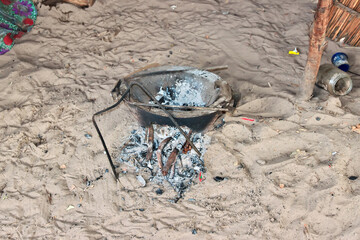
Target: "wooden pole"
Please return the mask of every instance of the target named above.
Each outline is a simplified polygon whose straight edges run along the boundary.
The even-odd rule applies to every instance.
[[[319,0],[316,11],[315,16],[314,25],[310,37],[309,51],[303,81],[300,85],[300,89],[298,93],[298,98],[301,100],[309,100],[312,96],[313,91],[320,64],[325,38],[326,29],[329,21],[329,15],[330,9],[332,5],[332,0]]]

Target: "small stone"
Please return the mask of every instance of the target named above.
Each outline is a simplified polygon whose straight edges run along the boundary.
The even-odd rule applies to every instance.
[[[193,202],[195,202],[197,200],[193,198],[189,198],[188,201]]]
[[[322,119],[320,117],[316,117],[316,121],[320,121]]]
[[[355,176],[351,176],[347,178],[350,180],[352,180],[352,181],[357,179],[359,177]]]
[[[272,218],[271,217],[270,222],[274,222],[275,220],[276,219]]]
[[[169,53],[171,56],[173,53],[173,51],[170,50]]]
[[[146,182],[144,178],[140,175],[136,176],[137,179],[143,188],[144,187],[146,186]]]
[[[60,169],[66,169],[66,165],[65,164],[61,164],[63,165],[60,165]]]
[[[196,235],[197,234],[197,230],[195,229],[193,229],[192,232],[193,235]]]
[[[87,139],[91,139],[92,137],[93,136],[87,133],[84,135]]]
[[[82,205],[83,204],[78,204],[77,207],[81,207]]]
[[[178,7],[175,5],[173,5],[169,7],[173,10],[174,10]]]
[[[142,212],[146,210],[142,208],[140,208],[140,209],[138,210]]]
[[[266,163],[266,161],[262,160],[256,160],[256,162],[260,165],[265,165]]]
[[[161,189],[159,188],[155,191],[157,195],[162,195],[164,191]]]
[[[110,171],[107,169],[106,168],[105,173],[108,173]]]
[[[279,186],[282,190],[285,186],[284,184],[279,184]]]
[[[73,205],[69,205],[66,210],[67,211],[68,211],[75,208]]]
[[[86,185],[87,187],[91,186],[91,181],[86,181]]]

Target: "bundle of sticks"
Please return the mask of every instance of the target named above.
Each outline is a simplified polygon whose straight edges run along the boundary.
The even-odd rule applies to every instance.
[[[333,40],[340,40],[344,38],[344,43],[354,46],[360,46],[360,0],[334,0],[334,3],[330,11],[330,20],[328,26],[326,35]]]
[[[173,137],[168,137],[162,141],[159,145],[156,155],[159,167],[163,176],[166,176],[169,172],[171,167],[172,171],[172,174],[174,174],[175,164],[179,151],[177,148],[174,148],[167,160],[165,166],[164,166],[162,158],[163,153],[162,153],[165,146],[169,143],[172,138]],[[148,127],[147,136],[148,145],[148,149],[146,157],[147,163],[151,158],[153,154],[154,131],[154,130],[152,125]],[[186,141],[185,142],[182,147],[182,152],[186,154],[187,152],[191,150],[190,142]],[[189,133],[188,132],[188,136],[190,139],[192,133],[191,129]]]

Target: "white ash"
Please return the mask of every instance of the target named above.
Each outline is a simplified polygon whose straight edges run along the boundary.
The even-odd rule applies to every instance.
[[[188,106],[192,106],[203,107],[207,104],[203,101],[201,93],[202,84],[198,82],[185,80],[177,80],[175,86],[172,86],[164,88],[161,87],[159,91],[155,97],[161,104],[165,105]],[[151,100],[149,103],[154,104]]]
[[[148,129],[141,127],[137,130],[133,130],[127,142],[120,148],[121,150],[117,159],[118,162],[127,164],[129,166],[135,168],[135,172],[151,171],[151,174],[146,181],[154,182],[156,184],[163,184],[164,181],[168,181],[174,189],[177,192],[181,195],[198,177],[200,172],[205,173],[206,171],[204,164],[203,156],[210,141],[210,138],[201,133],[193,133],[191,136],[191,140],[201,153],[201,157],[192,149],[186,153],[184,153],[182,148],[186,140],[177,128],[166,126],[153,125],[154,129],[154,134],[153,153],[150,161],[146,162],[146,156],[148,149],[148,145],[146,133]],[[176,159],[174,173],[170,167],[169,173],[164,177],[161,171],[156,155],[159,145],[163,140],[170,136],[172,138],[163,150],[162,157],[163,166],[165,166],[169,156],[175,147],[180,151]],[[188,134],[190,129],[185,127],[181,128]]]

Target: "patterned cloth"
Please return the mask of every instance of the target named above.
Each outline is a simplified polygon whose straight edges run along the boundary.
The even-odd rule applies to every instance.
[[[4,54],[12,48],[14,44],[14,39],[20,38],[26,33],[30,31],[34,24],[36,20],[37,15],[37,11],[34,4],[31,0],[0,0],[0,55]]]

